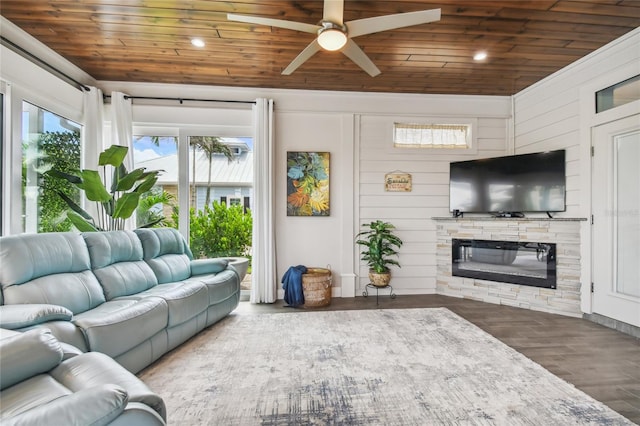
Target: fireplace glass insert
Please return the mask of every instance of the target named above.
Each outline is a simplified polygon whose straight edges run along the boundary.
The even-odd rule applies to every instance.
[[[524,242],[463,239],[452,239],[452,275],[456,276],[555,289],[556,285],[556,245],[552,243]]]

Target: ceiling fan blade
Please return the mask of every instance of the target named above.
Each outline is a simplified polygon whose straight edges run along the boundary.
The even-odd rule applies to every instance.
[[[360,19],[345,23],[347,28],[349,37],[353,37],[400,28],[427,23],[440,20],[441,14],[441,9],[434,9],[430,10],[412,12]]]
[[[356,43],[350,39],[348,39],[346,46],[342,49],[342,53],[349,58],[372,77],[374,77],[381,73],[381,72]]]
[[[321,49],[316,39],[312,42],[282,71],[282,75],[289,75],[292,73],[300,66]]]
[[[304,32],[316,34],[321,27],[317,25],[309,24],[298,22],[275,19],[254,16],[233,14],[227,14],[227,20],[269,26],[294,30]]]
[[[323,21],[329,21],[333,23],[341,25],[343,24],[343,20],[344,0],[324,0]]]

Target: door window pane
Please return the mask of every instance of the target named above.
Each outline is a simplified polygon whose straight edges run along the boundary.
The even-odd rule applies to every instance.
[[[250,250],[252,230],[252,221],[250,209],[245,209],[241,201],[247,196],[249,205],[252,197],[253,165],[252,140],[248,138],[230,138],[210,136],[189,136],[189,176],[191,192],[190,231],[190,246],[195,257],[224,257],[247,256]]]
[[[78,189],[66,181],[44,174],[49,168],[65,172],[75,172],[80,169],[81,163],[80,125],[27,102],[23,102],[22,115],[22,199],[22,230],[27,233],[68,231],[73,228],[66,216],[67,205],[60,196],[59,191],[78,203],[80,203],[80,193]]]
[[[616,278],[617,292],[630,296],[640,297],[640,236],[640,171],[638,167],[640,163],[640,132],[633,132],[615,137],[616,151],[616,199],[615,220],[617,224],[616,263]]]

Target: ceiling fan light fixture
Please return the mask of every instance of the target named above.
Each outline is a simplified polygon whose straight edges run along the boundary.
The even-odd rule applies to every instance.
[[[335,24],[330,22],[322,22],[322,28],[318,30],[318,44],[324,49],[330,51],[336,51],[341,49],[347,43],[347,36],[344,27]]]

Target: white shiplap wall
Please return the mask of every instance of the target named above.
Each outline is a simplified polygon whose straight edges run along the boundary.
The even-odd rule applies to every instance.
[[[640,27],[587,56],[514,96],[514,141],[516,154],[557,149],[567,149],[567,211],[557,216],[589,218],[591,212],[591,130],[593,126],[622,117],[631,104],[600,114],[595,115],[595,92],[624,80],[640,73]],[[581,312],[590,313],[592,308],[592,296],[589,285],[592,271],[591,230],[587,222],[582,222],[581,231]]]
[[[581,192],[589,190],[589,178],[583,175],[584,165],[580,162],[589,161],[589,157],[584,158],[584,144],[590,144],[589,138],[584,138],[583,126],[588,126],[588,119],[581,115],[582,89],[596,80],[604,80],[617,69],[630,66],[640,72],[640,32],[637,30],[615,41],[514,96],[514,115],[515,153],[517,154],[559,149],[567,149],[567,217],[584,215],[585,209],[580,204],[583,198]],[[596,93],[589,93],[589,102],[594,102]],[[604,84],[603,88],[618,82],[612,81]]]
[[[406,244],[402,249],[400,260],[403,267],[397,281],[399,294],[435,293],[435,227],[430,218],[435,215],[448,214],[448,161],[504,155],[510,134],[511,101],[508,97],[363,93],[182,86],[141,83],[101,82],[103,88],[143,96],[191,96],[200,98],[237,99],[273,98],[275,103],[275,151],[277,278],[281,278],[289,266],[301,264],[323,267],[330,264],[333,274],[333,296],[362,296],[361,282],[366,283],[367,270],[359,260],[359,248],[353,242],[361,223],[378,218],[393,221]],[[478,119],[479,149],[474,155],[421,154],[392,148],[390,127],[396,114],[402,117],[436,117]],[[331,155],[331,216],[319,218],[286,216],[286,151],[328,151]],[[384,173],[400,168],[414,175],[414,191],[403,198],[394,193],[384,193],[382,185]],[[176,119],[184,115],[179,107],[170,111]],[[137,117],[146,122],[152,118]]]
[[[461,150],[420,149],[394,148],[390,133],[394,121],[410,122],[412,118],[374,115],[362,115],[360,119],[360,135],[357,155],[359,163],[359,219],[361,224],[380,219],[392,223],[396,228],[396,233],[404,242],[399,255],[400,268],[392,268],[392,284],[396,294],[421,294],[436,293],[436,226],[432,217],[449,215],[449,162],[505,155],[508,143],[509,117],[502,118],[477,116],[477,136],[475,153],[466,153]],[[395,170],[412,174],[412,192],[384,192],[384,175]],[[356,294],[361,294],[368,282],[366,265],[361,263],[359,269],[359,290]]]

